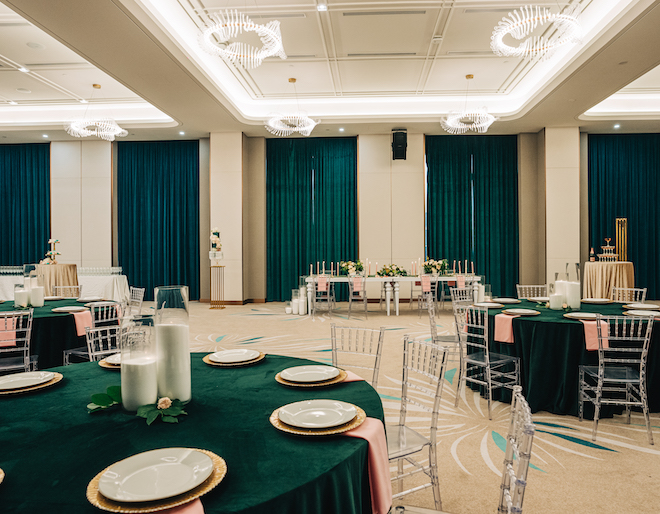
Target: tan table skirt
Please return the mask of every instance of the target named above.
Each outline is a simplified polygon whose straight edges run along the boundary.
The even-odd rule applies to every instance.
[[[43,275],[44,285],[44,292],[45,296],[52,296],[52,286],[78,286],[77,264],[61,264],[43,265],[41,264],[37,266],[37,274]]]
[[[634,288],[634,267],[632,262],[622,261],[615,262],[586,262],[584,266],[583,298],[611,298],[612,287]]]

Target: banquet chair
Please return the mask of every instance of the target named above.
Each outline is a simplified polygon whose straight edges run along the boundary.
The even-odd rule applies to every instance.
[[[453,306],[460,305],[472,305],[474,302],[474,296],[473,289],[470,287],[460,288],[454,287],[450,289],[450,293]]]
[[[82,295],[82,285],[78,285],[76,286],[52,286],[51,291],[53,296],[60,296],[66,298],[80,298]]]
[[[25,372],[37,369],[38,356],[34,355],[30,357],[30,348],[33,314],[33,308],[25,311],[4,312],[0,313],[0,374],[12,373],[17,371]]]
[[[601,405],[614,405],[625,406],[627,415],[627,423],[630,424],[630,415],[631,407],[641,407],[645,420],[649,444],[654,444],[652,430],[650,423],[646,380],[648,351],[654,319],[650,317],[616,316],[601,316],[597,317],[598,351],[598,366],[589,366],[583,365],[579,367],[579,420],[583,421],[585,401],[593,404],[595,408],[591,440],[596,441],[596,437]]]
[[[313,285],[314,291],[312,297],[312,318],[314,319],[317,309],[319,309],[325,305],[329,314],[331,314],[335,304],[334,284],[328,278],[328,276],[320,275],[309,285]]]
[[[332,365],[336,367],[365,370],[371,373],[371,379],[366,381],[376,390],[384,337],[385,328],[375,329],[342,326],[332,323],[331,328]]]
[[[625,303],[636,302],[644,303],[646,298],[647,288],[626,288],[612,287],[611,299],[615,302]]]
[[[519,384],[519,358],[490,352],[488,334],[488,309],[465,305],[455,305],[454,311],[462,361],[459,367],[459,373],[455,406],[458,407],[462,387],[468,382],[484,388],[488,404],[488,418],[492,420],[491,406],[493,393],[499,389],[510,389]]]
[[[348,317],[350,320],[352,305],[354,301],[363,303],[365,312],[365,319],[368,315],[368,300],[366,288],[366,282],[365,277],[361,276],[348,277],[349,290],[348,305]]]
[[[521,386],[514,386],[511,410],[511,416],[507,439],[502,477],[500,499],[497,514],[522,513],[522,507],[527,481],[527,476],[535,431],[535,427],[533,423],[531,410],[523,395]]]
[[[103,326],[118,325],[121,315],[121,306],[118,302],[106,301],[104,302],[92,302],[90,306],[91,314],[92,314],[93,328],[97,328]]]
[[[418,315],[421,316],[422,309],[428,309],[429,301],[435,310],[436,306],[436,296],[438,282],[431,282],[430,275],[423,275],[420,277],[421,289],[421,294],[419,294],[417,299],[418,307]]]
[[[124,310],[124,314],[128,316],[135,314],[139,315],[141,312],[142,305],[145,292],[145,288],[138,288],[131,286],[129,287],[130,293],[128,304]]]
[[[431,343],[411,339],[404,335],[402,388],[399,421],[397,425],[387,424],[386,429],[389,463],[397,462],[397,475],[392,477],[392,483],[397,485],[398,492],[393,494],[393,499],[430,487],[432,488],[436,510],[442,509],[438,475],[436,439],[437,425],[447,357],[446,349]],[[428,437],[407,425],[407,412],[409,407],[415,410],[414,415],[416,421],[421,415],[420,410],[430,413]],[[428,483],[404,489],[404,480],[421,472],[429,477]],[[414,456],[426,449],[428,453],[428,461],[426,465],[417,461]],[[404,462],[411,464],[413,469],[410,471],[404,470]]]
[[[63,355],[64,365],[71,365],[71,357],[75,357],[81,361],[98,361],[111,355],[119,352],[120,328],[117,324],[113,326],[109,326],[97,328],[86,328],[86,340],[87,346],[83,347],[65,350]]]
[[[442,345],[448,343],[458,344],[458,334],[448,335],[438,335],[437,326],[435,318],[435,309],[434,304],[431,296],[426,303],[429,318],[431,337],[432,342],[438,345]],[[432,293],[427,293],[427,295],[432,295]]]
[[[543,297],[548,296],[547,291],[547,285],[524,285],[516,284],[517,294],[517,299],[527,299],[535,297]]]

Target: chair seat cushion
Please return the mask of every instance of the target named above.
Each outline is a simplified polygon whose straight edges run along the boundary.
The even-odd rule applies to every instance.
[[[399,458],[419,452],[425,446],[430,444],[429,439],[412,429],[408,427],[400,425],[388,425],[386,427],[386,431],[388,450],[388,455],[390,460]]]

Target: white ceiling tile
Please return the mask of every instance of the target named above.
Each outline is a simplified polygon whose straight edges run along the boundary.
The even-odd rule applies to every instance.
[[[402,59],[396,60],[389,59],[385,60],[350,60],[342,61],[338,64],[340,72],[342,86],[344,94],[359,93],[370,93],[379,94],[387,92],[392,93],[404,91],[408,93],[414,93],[419,79],[423,64],[423,59]]]
[[[0,95],[8,99],[21,103],[40,101],[48,101],[75,100],[70,97],[35,79],[28,74],[16,71],[4,71],[0,73]],[[30,93],[23,93],[16,90],[20,88],[30,90]]]
[[[265,62],[259,67],[250,72],[253,79],[259,87],[264,96],[273,96],[294,97],[294,86],[288,82],[288,78],[296,78],[295,89],[299,95],[334,94],[329,68],[326,61],[287,61],[278,62]]]
[[[503,58],[476,58],[466,59],[442,58],[436,60],[429,76],[425,91],[427,93],[448,93],[465,92],[467,85],[466,74],[474,74],[474,79],[470,80],[469,91],[475,93],[493,93],[498,91],[519,63],[517,59]]]

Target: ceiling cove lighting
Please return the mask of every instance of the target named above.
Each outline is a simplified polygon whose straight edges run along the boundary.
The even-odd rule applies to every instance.
[[[116,137],[124,137],[129,133],[120,127],[115,121],[109,117],[88,118],[86,109],[83,119],[73,121],[65,125],[65,129],[68,134],[74,137],[83,137],[96,136],[107,141],[114,141]],[[92,84],[93,90],[101,89],[101,85],[97,84]],[[88,103],[87,101],[83,102],[80,103]]]
[[[473,79],[474,75],[470,74],[466,76],[467,83],[465,107],[462,111],[458,112],[453,111],[449,113],[447,117],[441,120],[441,125],[444,130],[451,134],[463,134],[470,130],[479,133],[485,133],[496,118],[492,115],[488,113],[486,107],[467,109],[467,104],[469,88],[469,81]]]
[[[619,129],[620,128],[620,124],[615,124],[613,128],[615,129]]]
[[[325,12],[329,10],[328,9],[327,5],[323,4],[319,4],[318,6],[317,4],[317,11],[321,12]]]
[[[577,3],[566,8],[563,12],[553,13],[546,7],[536,6],[524,6],[517,10],[508,13],[508,17],[504,17],[494,29],[491,38],[491,49],[497,56],[506,56],[519,57],[533,61],[543,61],[549,59],[559,47],[569,43],[580,43],[582,35],[581,26],[577,18],[581,7]],[[555,30],[552,36],[548,38],[541,36],[530,36],[535,27],[547,25],[551,25]],[[515,47],[509,46],[502,41],[507,34],[518,40],[528,37],[519,46]]]
[[[319,121],[312,120],[298,109],[298,113],[285,115],[275,115],[266,121],[265,128],[271,133],[280,137],[286,137],[291,135],[295,132],[299,132],[302,136],[309,136]],[[289,83],[293,84],[297,103],[296,78],[289,78]]]
[[[256,24],[246,15],[235,10],[228,10],[210,15],[212,23],[205,28],[200,36],[199,43],[202,48],[210,54],[219,56],[233,64],[239,63],[246,68],[255,68],[261,65],[264,59],[271,56],[278,56],[282,59],[287,59],[283,47],[279,21],[273,20],[264,25]],[[233,42],[228,44],[229,40],[244,32],[255,32],[259,37],[263,45],[260,49],[254,47],[248,44],[240,42]]]

